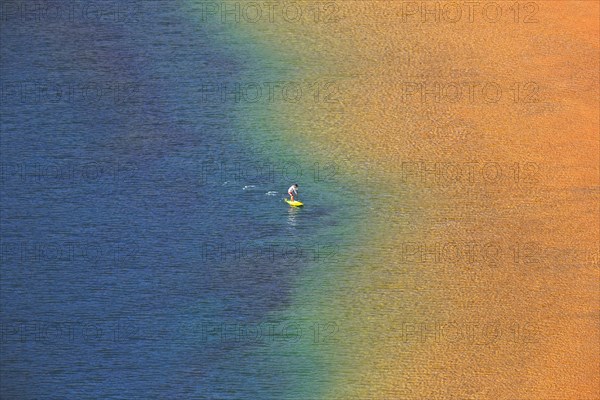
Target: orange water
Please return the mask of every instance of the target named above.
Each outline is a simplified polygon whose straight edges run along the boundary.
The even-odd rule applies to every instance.
[[[287,128],[292,146],[306,149],[313,156],[340,165],[340,174],[366,198],[371,217],[363,222],[365,234],[358,256],[345,264],[345,283],[323,295],[322,314],[335,317],[341,328],[328,398],[485,399],[596,399],[600,391],[598,307],[599,303],[598,247],[600,226],[599,213],[599,3],[594,1],[480,2],[489,14],[474,12],[472,23],[464,14],[455,22],[457,14],[414,14],[414,5],[451,12],[447,2],[337,1],[334,24],[255,24],[245,31],[295,67],[294,79],[332,81],[337,89],[332,101],[280,107],[275,118]],[[499,6],[503,14],[496,21],[493,13]]]

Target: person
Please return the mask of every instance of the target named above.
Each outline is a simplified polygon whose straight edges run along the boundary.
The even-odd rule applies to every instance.
[[[295,201],[295,197],[299,196],[298,195],[298,184],[295,183],[288,189],[288,193],[290,196],[292,202]]]

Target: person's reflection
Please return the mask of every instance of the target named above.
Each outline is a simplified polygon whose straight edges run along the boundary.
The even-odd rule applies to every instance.
[[[292,227],[296,227],[297,223],[297,213],[300,212],[300,209],[296,207],[290,207],[288,210],[288,224]]]

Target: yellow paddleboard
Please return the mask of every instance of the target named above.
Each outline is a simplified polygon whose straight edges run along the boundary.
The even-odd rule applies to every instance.
[[[285,199],[283,200],[291,206],[294,207],[299,207],[303,206],[303,203],[299,201],[293,201],[293,202],[288,199]]]

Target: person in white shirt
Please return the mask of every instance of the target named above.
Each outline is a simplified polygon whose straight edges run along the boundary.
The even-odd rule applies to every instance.
[[[292,203],[298,195],[298,184],[293,184],[288,190],[288,194],[290,195]]]

